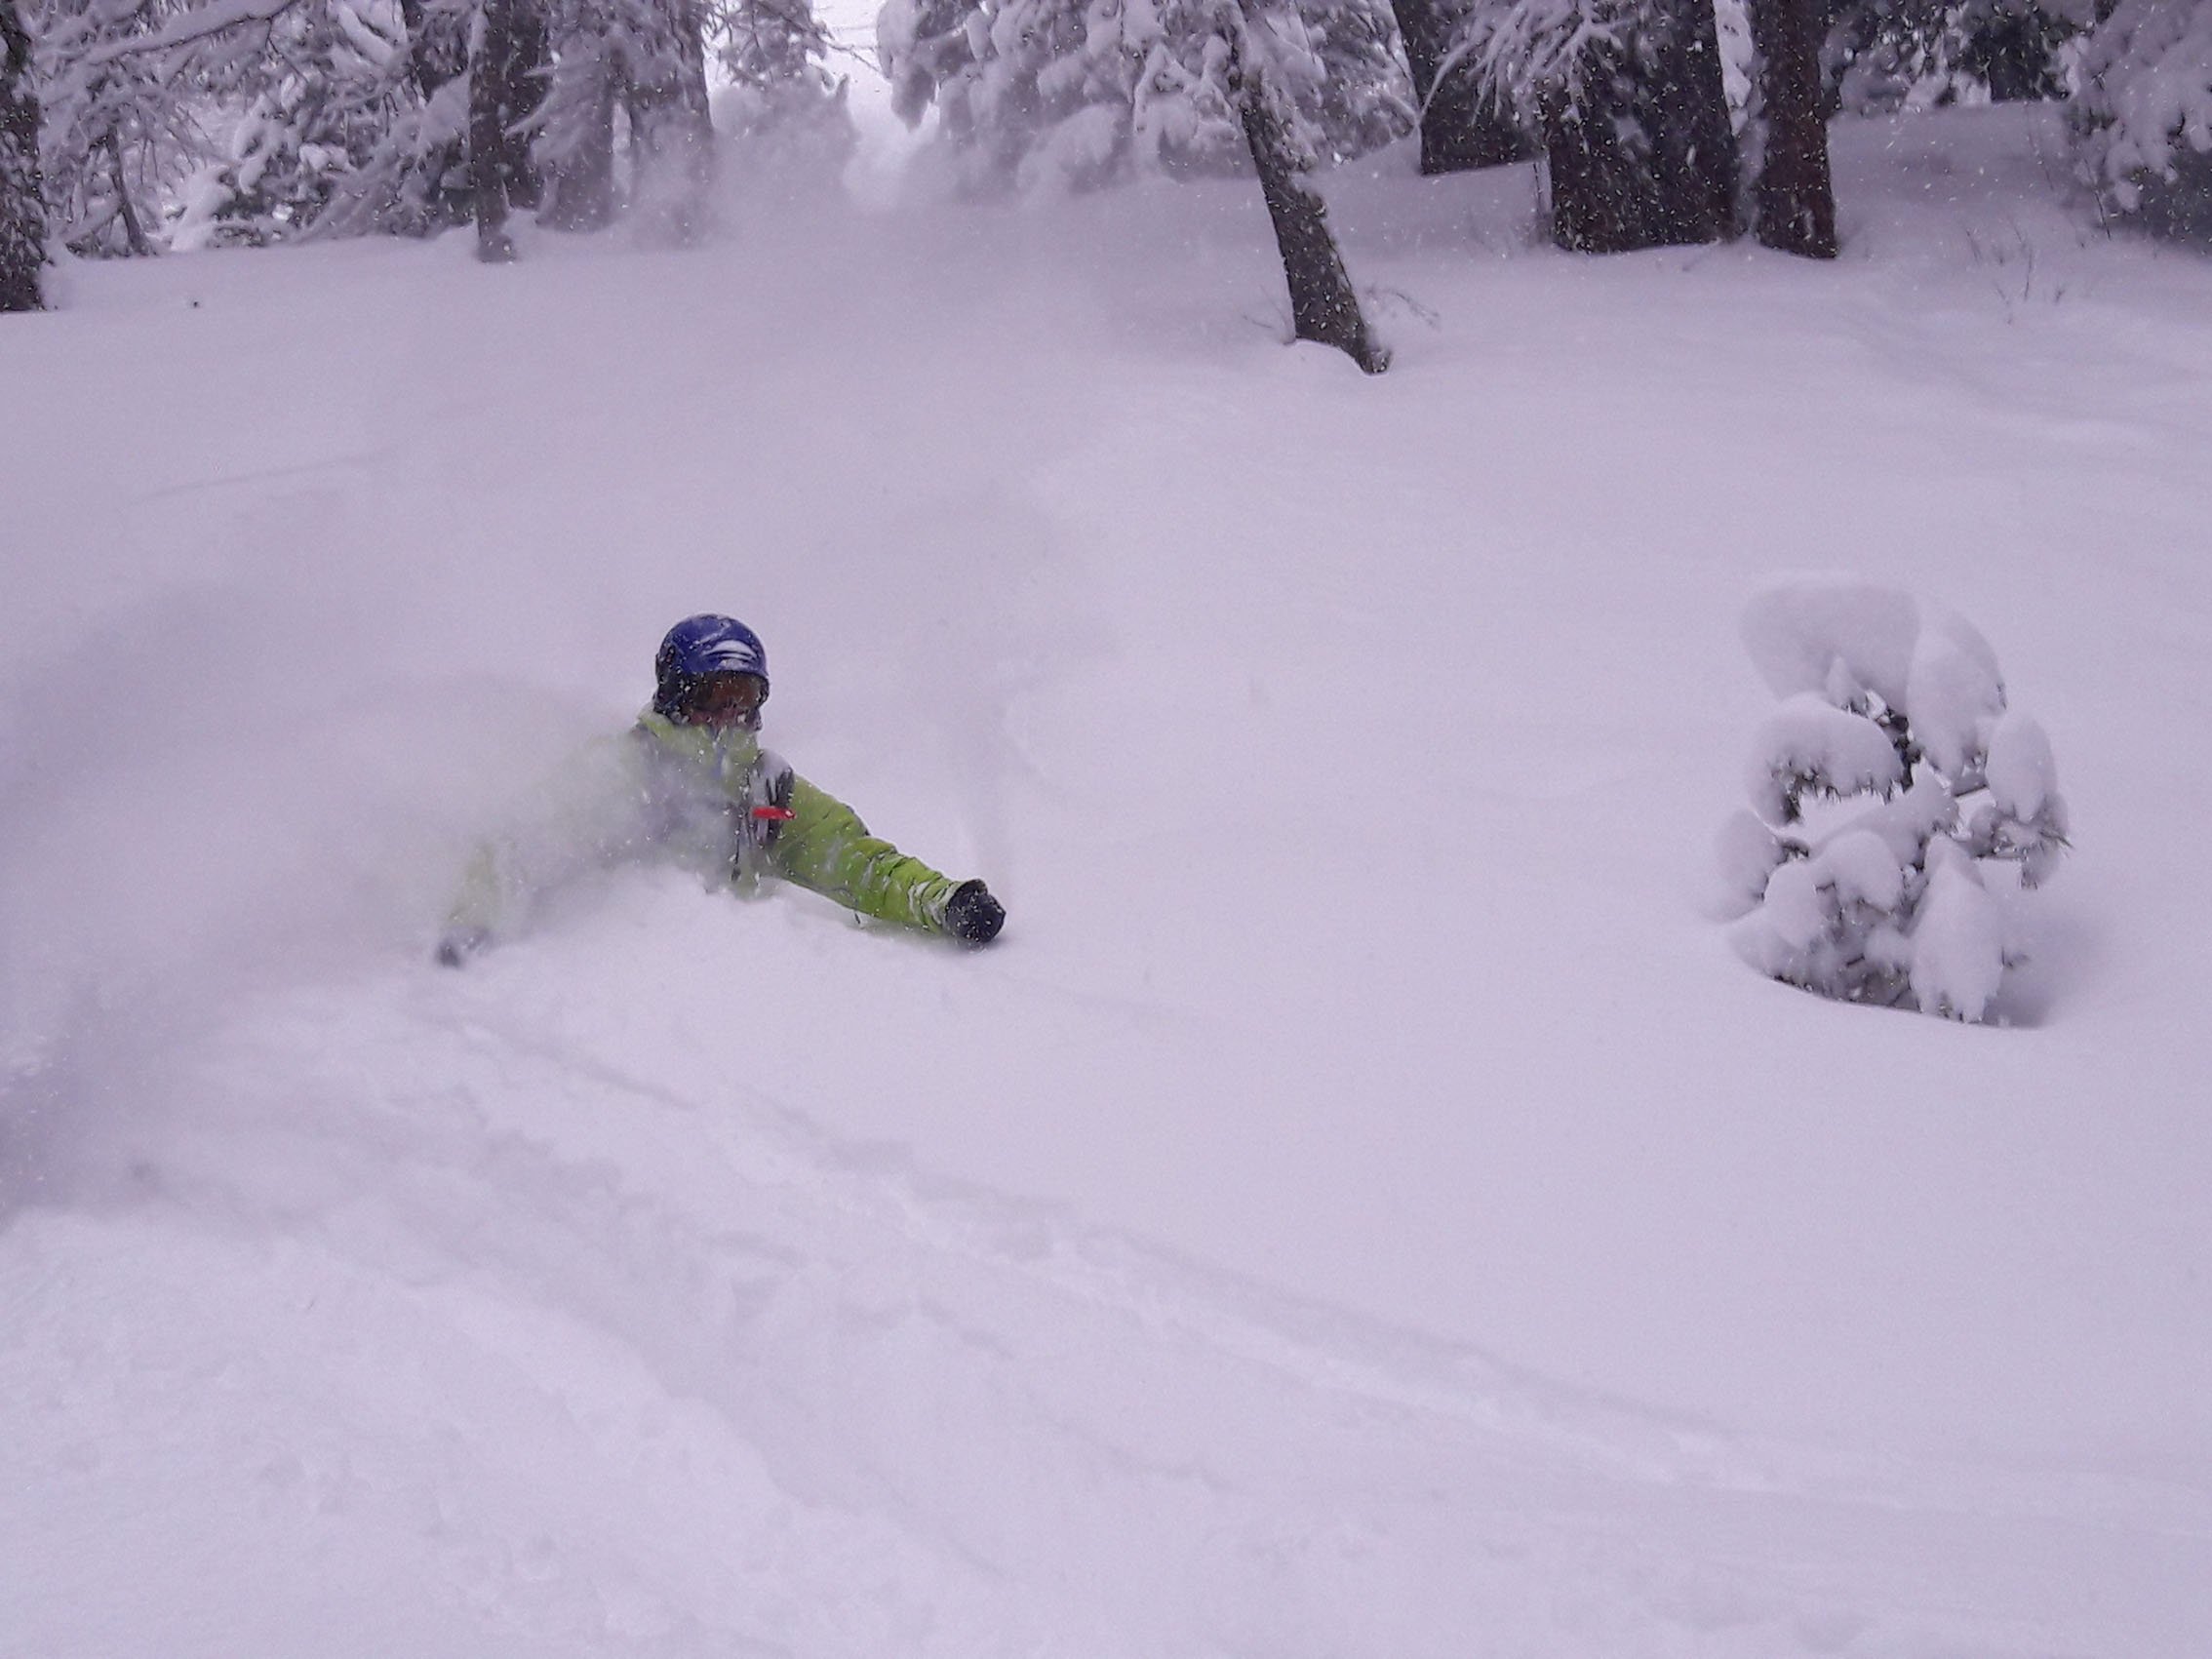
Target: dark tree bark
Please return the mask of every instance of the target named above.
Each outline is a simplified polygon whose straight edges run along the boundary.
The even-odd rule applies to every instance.
[[[485,0],[470,66],[469,136],[469,179],[477,236],[477,258],[487,262],[506,262],[516,257],[512,242],[503,228],[508,211],[506,169],[507,126],[502,67],[508,56],[515,0]]]
[[[546,34],[542,19],[528,0],[483,0],[482,18],[470,69],[469,172],[480,259],[499,263],[514,257],[514,248],[504,228],[509,206],[534,207],[540,193],[537,176],[530,155],[528,137],[518,130],[543,99]]]
[[[1834,258],[1837,253],[1835,208],[1819,72],[1808,0],[1749,0],[1749,19],[1758,60],[1753,131],[1756,135],[1755,236],[1762,246],[1809,257]]]
[[[43,304],[40,276],[45,259],[45,224],[39,153],[40,111],[32,80],[32,43],[19,17],[16,0],[0,0],[0,312],[38,310]]]
[[[509,203],[513,207],[535,210],[543,200],[544,182],[532,155],[531,135],[524,130],[540,109],[548,92],[551,63],[551,46],[548,20],[541,0],[516,0],[510,23],[509,53],[502,67],[507,114],[503,131],[505,143],[503,158]]]
[[[1294,336],[1343,349],[1366,374],[1380,374],[1388,367],[1389,354],[1372,336],[1360,309],[1356,293],[1326,218],[1325,204],[1311,182],[1264,77],[1247,54],[1242,54],[1234,71],[1242,122],[1274,229],[1291,299]]]
[[[1578,104],[1560,99],[1544,114],[1555,241],[1572,252],[1604,253],[1719,241],[1733,234],[1737,162],[1724,98],[1714,13],[1705,0],[1656,0],[1640,32],[1622,52],[1594,56],[1585,65],[1584,96]]]
[[[1392,0],[1419,108],[1420,171],[1426,176],[1467,171],[1529,159],[1535,151],[1523,133],[1492,97],[1485,95],[1465,64],[1444,68],[1462,12],[1444,0]]]

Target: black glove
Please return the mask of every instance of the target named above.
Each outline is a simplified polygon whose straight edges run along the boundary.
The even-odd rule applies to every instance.
[[[969,880],[957,887],[947,900],[944,915],[944,925],[947,931],[971,944],[985,944],[996,938],[1005,924],[1005,909],[980,880]]]
[[[455,927],[448,929],[439,941],[434,954],[436,963],[447,968],[459,968],[471,957],[486,948],[490,942],[490,934],[483,928],[471,927]]]

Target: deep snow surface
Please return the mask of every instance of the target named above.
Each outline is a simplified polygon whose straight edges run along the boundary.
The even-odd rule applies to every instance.
[[[2206,723],[2212,712],[2212,266],[2117,241],[2060,201],[2051,113],[1999,109],[1837,129],[1846,257],[1826,269],[1737,247],[1578,261],[1531,244],[1527,173],[1422,182],[1400,156],[1331,186],[1350,257],[1399,351],[1384,379],[1280,337],[1284,307],[1255,191],[1152,188],[1047,210],[884,213],[733,197],[727,240],[686,256],[526,235],[523,264],[487,271],[458,237],[70,269],[59,312],[0,325],[7,577],[0,657],[0,1654],[2079,1654],[2212,1652],[2212,1256]],[[1906,584],[1971,616],[2051,735],[2076,833],[2002,1030],[1827,1005],[1749,973],[1708,912],[1709,851],[1767,701],[1734,630],[1758,581],[1808,567]],[[649,871],[573,892],[540,930],[454,975],[425,960],[469,841],[575,744],[629,718],[667,621],[711,607],[759,626],[776,668],[769,739],[903,846],[1005,894],[1007,937],[972,956],[869,928],[789,890],[742,905]]]

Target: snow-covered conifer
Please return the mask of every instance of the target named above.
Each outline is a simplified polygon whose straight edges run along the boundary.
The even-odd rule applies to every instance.
[[[472,206],[466,168],[471,95],[465,55],[474,10],[470,0],[426,0],[403,13],[405,50],[380,65],[374,79],[357,87],[358,105],[373,112],[365,125],[366,143],[331,186],[327,204],[306,228],[319,235],[395,234],[429,235],[468,219]]]
[[[2096,0],[1849,0],[1831,9],[1820,56],[1832,104],[1853,114],[2054,98],[2066,91],[2061,49],[2090,19]]]
[[[1838,999],[1916,1007],[1970,1022],[1989,1018],[2006,968],[2019,959],[2014,909],[2020,891],[2040,886],[2067,846],[2067,818],[2046,735],[2033,719],[2009,708],[1995,652],[1964,618],[1894,589],[1843,579],[1800,578],[1761,592],[1747,609],[1742,632],[1757,668],[1782,703],[1758,733],[1746,781],[1753,811],[1739,811],[1722,830],[1718,849],[1722,875],[1739,910],[1733,939],[1746,960],[1764,973]]]
[[[729,85],[716,95],[717,127],[731,136],[751,167],[810,173],[840,171],[858,147],[858,134],[848,104],[849,82],[826,67],[830,42],[826,28],[803,0],[742,0],[715,16],[712,53]]]
[[[1497,100],[1541,130],[1547,159],[1554,239],[1562,247],[1586,253],[1720,240],[1734,231],[1737,158],[1725,99],[1716,17],[1710,0],[1489,0],[1467,14],[1456,50]]]
[[[156,46],[166,26],[186,11],[180,0],[50,0],[36,16],[41,57],[42,160],[47,203],[58,240],[80,255],[149,255],[158,248],[161,199],[207,158],[210,148],[198,112],[169,73],[169,54]]]
[[[889,0],[879,18],[879,50],[899,114],[914,123],[933,101],[940,111],[940,131],[968,188],[1048,194],[1098,186],[1138,173],[1223,174],[1244,171],[1250,154],[1229,75],[1243,16],[1218,0]],[[1409,85],[1386,0],[1297,0],[1245,8],[1271,39],[1271,75],[1293,116],[1295,141],[1322,161],[1341,160],[1405,135],[1415,124]]]
[[[647,236],[687,242],[703,228],[705,192],[715,163],[705,71],[706,37],[719,13],[690,0],[555,0],[551,17],[554,64],[544,104],[535,118],[534,157],[553,183],[545,220],[562,229],[592,229],[609,221],[617,208],[614,144],[617,108],[627,118],[630,151],[628,205]]]
[[[2088,37],[2077,70],[2079,87],[2071,108],[2084,173],[2116,213],[2138,217],[2154,232],[2212,239],[2212,0],[2122,0]]]
[[[231,130],[224,156],[202,170],[182,190],[182,209],[169,234],[175,248],[268,243],[293,234],[314,222],[342,189],[361,193],[360,175],[372,166],[395,128],[415,120],[436,52],[422,51],[396,0],[309,0],[281,12],[262,34],[241,43],[258,51],[244,108]],[[428,228],[428,215],[408,228]]]
[[[554,177],[545,220],[570,229],[605,224],[621,200],[658,234],[684,241],[699,228],[714,154],[704,63],[711,43],[751,107],[743,126],[844,159],[853,139],[840,86],[821,67],[826,39],[805,0],[40,0],[35,24],[47,206],[59,240],[87,255],[263,242],[294,234],[429,233],[479,216],[494,253],[506,206],[540,206],[540,162]],[[614,174],[617,110],[626,120],[631,167],[619,196]]]
[[[40,17],[46,195],[59,240],[81,253],[95,255],[269,241],[319,222],[349,228],[431,229],[466,213],[467,180],[458,175],[466,131],[454,122],[453,79],[474,0],[48,0]]]

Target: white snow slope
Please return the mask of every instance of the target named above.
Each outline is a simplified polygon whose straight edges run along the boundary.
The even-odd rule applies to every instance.
[[[1826,268],[1737,247],[1578,260],[1530,241],[1527,173],[1421,182],[1402,156],[1333,185],[1349,254],[1399,350],[1385,378],[1280,338],[1284,306],[1256,190],[1152,188],[1043,210],[889,213],[733,200],[727,239],[692,255],[531,236],[515,268],[479,268],[463,236],[70,269],[58,312],[2,322],[0,698],[0,1655],[959,1656],[1965,1655],[2195,1659],[2212,1652],[2212,893],[2199,842],[2212,815],[2212,266],[2107,238],[2053,194],[2053,113],[1998,109],[1837,129],[1846,257]],[[1829,1004],[1750,973],[1705,907],[1708,853],[1767,698],[1735,635],[1758,583],[1805,568],[1898,583],[1970,616],[2052,735],[2076,832],[2002,1029]],[[753,621],[775,664],[769,740],[905,848],[1004,892],[1012,923],[984,954],[873,929],[791,889],[743,904],[650,870],[606,880],[462,974],[426,959],[470,841],[574,745],[629,720],[662,628],[705,608]]]

